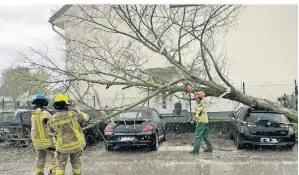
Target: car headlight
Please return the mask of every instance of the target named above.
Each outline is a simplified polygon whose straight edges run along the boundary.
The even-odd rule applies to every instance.
[[[294,129],[290,127],[289,130],[289,135],[293,135],[294,133]]]

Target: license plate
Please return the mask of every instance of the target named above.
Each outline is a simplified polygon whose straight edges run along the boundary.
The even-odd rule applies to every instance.
[[[133,141],[135,139],[132,137],[122,137],[121,136],[120,141]]]
[[[273,138],[262,138],[261,137],[260,142],[273,143],[277,143],[278,142],[277,139]]]

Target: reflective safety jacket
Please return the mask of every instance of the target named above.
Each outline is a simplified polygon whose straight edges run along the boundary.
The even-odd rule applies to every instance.
[[[45,109],[37,108],[32,112],[31,121],[32,126],[31,129],[31,136],[33,144],[36,149],[45,149],[50,147],[54,147],[53,139],[50,137],[49,132],[47,125],[44,121],[45,119],[49,119],[51,116],[51,114]]]
[[[57,112],[56,112],[50,119],[48,123],[50,130],[54,133],[56,140],[55,147],[56,145],[56,150],[61,153],[74,153],[83,150],[86,145],[85,140],[82,129],[80,125],[80,123],[85,123],[89,120],[89,116],[86,114],[82,112],[73,110],[61,110]]]
[[[208,123],[208,117],[206,109],[207,105],[207,103],[205,99],[202,99],[200,103],[195,106],[195,118],[198,124],[199,123]]]

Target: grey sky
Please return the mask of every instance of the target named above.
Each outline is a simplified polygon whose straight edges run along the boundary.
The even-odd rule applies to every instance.
[[[251,85],[246,88],[249,94],[275,100],[279,94],[294,92],[294,80],[298,78],[298,5],[249,5],[239,18],[241,25],[235,30],[231,30],[226,37],[223,42],[228,46],[227,51],[227,55],[231,63],[230,72],[229,77],[234,80],[239,85],[241,85],[241,79],[246,83]],[[265,82],[272,82],[272,86],[264,85]]]
[[[58,7],[54,5],[0,5],[0,62],[0,70],[11,65],[16,57],[16,53],[23,51],[26,47],[30,46],[35,47],[39,45],[50,45],[54,44],[55,40],[55,32],[52,31],[51,26],[48,22],[51,15],[51,10],[52,10]]]

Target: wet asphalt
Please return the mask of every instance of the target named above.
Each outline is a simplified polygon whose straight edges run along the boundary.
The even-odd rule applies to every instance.
[[[201,151],[199,155],[192,155],[187,152],[193,148],[189,145],[179,146],[171,146],[166,142],[161,144],[158,151],[151,151],[146,148],[118,148],[108,153],[104,148],[103,144],[92,146],[86,149],[82,158],[82,175],[99,175],[97,174],[118,175],[126,174],[129,175],[140,175],[138,174],[154,175],[158,174],[165,175],[223,175],[277,175],[298,175],[298,149],[297,145],[293,150],[273,147],[255,148],[250,147],[243,150],[237,150],[231,141],[224,141],[214,145],[215,149],[213,153],[205,153]],[[14,175],[21,175],[34,174],[34,161],[35,157],[33,149],[16,149],[0,147],[0,151],[2,155],[0,159],[0,174],[3,175],[9,174]],[[72,174],[70,164],[67,164],[67,174]]]

